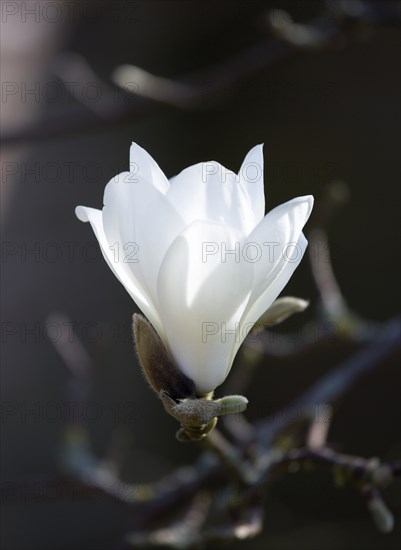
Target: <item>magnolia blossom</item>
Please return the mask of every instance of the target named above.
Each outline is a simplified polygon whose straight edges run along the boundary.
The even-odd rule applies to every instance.
[[[106,185],[103,210],[78,206],[75,213],[80,220],[90,222],[106,262],[157,331],[177,367],[194,382],[198,393],[203,394],[212,391],[226,379],[238,349],[251,327],[272,304],[283,289],[301,260],[307,245],[302,229],[310,214],[313,204],[313,196],[297,197],[271,210],[266,216],[263,179],[263,153],[261,144],[250,150],[237,174],[212,161],[193,165],[169,180],[152,157],[138,145],[132,144],[130,152],[130,171],[119,174]]]

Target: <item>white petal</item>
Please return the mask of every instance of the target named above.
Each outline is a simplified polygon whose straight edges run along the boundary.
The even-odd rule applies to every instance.
[[[163,194],[159,190],[143,177],[138,177],[139,181],[135,181],[136,174],[125,172],[112,179],[106,187],[104,196],[103,221],[105,234],[110,246],[118,246],[120,251],[119,260],[146,291],[156,309],[158,309],[157,286],[157,278],[161,262],[168,248],[179,233],[183,230],[185,223]]]
[[[264,290],[259,289],[259,294],[252,292],[248,305],[244,311],[240,323],[240,330],[241,340],[234,345],[233,354],[230,360],[232,364],[242,342],[258,319],[265,313],[285,287],[297,267],[301,261],[307,247],[308,242],[302,232],[295,246],[288,250],[286,258],[265,284]]]
[[[254,268],[254,279],[252,292],[247,306],[241,318],[241,342],[236,342],[231,359],[232,363],[242,341],[253,325],[274,301],[285,286],[301,260],[307,245],[307,241],[302,233],[302,229],[309,217],[313,206],[313,196],[305,196],[293,199],[277,207],[268,213],[242,245],[243,254],[251,260],[258,259],[253,262]]]
[[[259,144],[252,148],[246,156],[239,171],[239,175],[241,179],[241,183],[247,191],[249,197],[254,218],[253,228],[263,219],[265,212],[264,174],[263,144]]]
[[[232,350],[236,340],[240,340],[238,322],[247,303],[252,285],[252,265],[247,262],[240,262],[235,254],[227,254],[226,261],[221,262],[223,247],[234,250],[239,235],[225,225],[205,222],[195,222],[182,233],[174,242],[167,253],[161,267],[158,286],[160,310],[170,350],[179,368],[194,381],[198,392],[203,393],[214,390],[224,380]]]
[[[293,199],[275,208],[268,213],[242,244],[243,254],[247,259],[253,263],[255,272],[252,296],[256,299],[284,266],[287,258],[297,247],[298,240],[303,228],[311,213],[313,205],[313,196],[301,196]]]
[[[227,169],[220,164],[214,161],[199,163],[186,169],[170,180],[170,189],[167,193],[167,197],[184,218],[188,225],[194,221],[207,219],[214,222],[227,224],[239,230],[244,236],[250,233],[263,216],[264,210],[263,183],[263,166],[261,173],[259,167],[257,176],[255,171],[256,159],[260,166],[260,148],[249,153],[245,160],[248,165],[248,169],[243,163],[242,170],[243,177]],[[260,193],[260,184],[263,188]]]
[[[302,232],[297,242],[297,247],[292,249],[288,254],[286,260],[283,264],[282,268],[275,277],[266,287],[264,291],[260,295],[245,312],[241,321],[242,335],[246,336],[253,325],[273,303],[287,284],[293,273],[300,263],[307,247],[308,242]]]
[[[149,182],[162,193],[165,194],[169,188],[169,182],[165,175],[151,155],[140,146],[133,142],[130,149],[130,171],[133,177],[133,181],[145,179]]]
[[[142,285],[135,276],[128,268],[128,264],[122,262],[116,261],[116,250],[112,250],[107,239],[104,231],[101,211],[93,208],[88,207],[78,206],[75,211],[77,216],[81,221],[85,222],[89,221],[100,246],[103,255],[107,263],[113,272],[129,293],[138,306],[148,318],[154,326],[156,330],[161,331],[161,321],[154,305]]]

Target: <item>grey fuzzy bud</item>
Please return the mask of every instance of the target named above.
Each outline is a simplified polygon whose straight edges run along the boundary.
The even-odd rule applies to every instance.
[[[243,396],[239,395],[230,395],[232,396],[227,396],[217,400],[215,402],[219,404],[221,408],[220,407],[219,415],[242,413],[246,409],[249,402],[247,398]]]
[[[174,364],[167,352],[161,339],[153,327],[147,319],[139,314],[134,314],[133,319],[133,329],[135,345],[140,365],[147,380],[156,393],[165,392],[175,400],[195,397],[196,393],[194,382],[182,373]]]

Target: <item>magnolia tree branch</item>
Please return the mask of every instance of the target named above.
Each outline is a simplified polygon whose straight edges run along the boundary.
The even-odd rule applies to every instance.
[[[343,481],[353,483],[365,497],[376,524],[385,532],[392,526],[391,515],[381,499],[379,491],[401,473],[400,462],[381,463],[376,459],[365,459],[337,453],[324,445],[327,432],[320,436],[319,444],[301,448],[282,448],[277,438],[284,430],[293,429],[292,443],[297,442],[297,427],[290,419],[299,416],[299,411],[310,411],[312,407],[341,397],[365,374],[377,367],[400,346],[400,319],[395,319],[384,327],[375,341],[325,376],[287,408],[295,413],[269,419],[245,430],[248,436],[230,443],[215,429],[199,444],[207,447],[194,466],[181,468],[155,484],[128,484],[121,481],[110,466],[94,459],[82,426],[69,426],[63,449],[65,476],[56,481],[63,488],[74,482],[83,496],[111,498],[117,503],[135,509],[134,533],[125,538],[127,546],[166,545],[173,547],[191,547],[207,542],[246,538],[260,532],[262,522],[261,497],[275,479],[304,465],[332,470],[338,483],[340,469]],[[219,494],[224,496],[218,505],[229,517],[222,525],[203,528],[189,528],[188,515],[175,520],[167,530],[147,532],[147,525],[179,515],[184,502],[192,502],[194,517],[206,522],[207,510],[217,505],[205,504],[202,500],[214,495],[213,502]],[[54,497],[55,479],[48,483],[50,496]],[[46,483],[41,479],[42,497],[46,497]],[[6,502],[16,495],[10,489],[6,495]],[[305,421],[313,426],[310,415],[305,414]],[[60,497],[66,494],[60,489]],[[310,445],[313,438],[307,437]]]
[[[327,403],[344,395],[361,377],[380,365],[399,348],[401,332],[398,318],[386,324],[373,342],[325,376],[288,407],[289,414],[264,420],[254,427],[246,424],[244,435],[229,443],[216,429],[198,444],[206,448],[193,466],[178,469],[155,484],[127,484],[119,479],[110,463],[96,460],[92,453],[87,435],[83,425],[67,426],[62,450],[64,474],[56,479],[28,480],[19,484],[9,483],[3,490],[2,501],[7,504],[30,495],[36,499],[39,485],[41,500],[60,498],[108,498],[121,505],[135,510],[132,533],[125,537],[124,547],[163,546],[186,548],[196,547],[202,544],[248,538],[261,532],[263,517],[262,498],[273,482],[281,476],[301,469],[306,466],[310,469],[324,468],[330,470],[336,483],[351,483],[360,491],[377,527],[385,533],[392,529],[393,518],[379,492],[401,474],[401,462],[381,463],[377,458],[369,459],[337,453],[326,445],[327,427],[319,434],[310,412],[314,406]],[[302,422],[311,426],[303,446],[299,430],[300,422],[290,421],[299,417],[300,410],[304,413]],[[150,525],[175,517],[168,528],[148,530]],[[210,519],[215,511],[223,515],[222,525],[213,525]],[[86,369],[70,369],[75,377],[86,380]],[[186,515],[180,516],[184,503],[192,503]],[[285,432],[287,443],[284,447],[279,436]],[[65,350],[59,350],[64,357],[73,356]],[[238,419],[240,426],[245,422],[239,414]],[[87,357],[82,364],[87,365]],[[76,343],[75,338],[68,341]]]
[[[380,337],[366,348],[347,360],[320,380],[292,404],[287,408],[288,414],[279,416],[275,415],[271,418],[258,423],[255,429],[250,430],[250,439],[242,443],[241,450],[242,456],[246,456],[249,451],[249,447],[261,446],[265,449],[264,457],[268,464],[271,459],[269,451],[275,450],[274,441],[280,433],[293,423],[292,419],[300,417],[300,410],[305,415],[310,417],[314,415],[313,407],[338,399],[348,391],[364,375],[370,372],[373,368],[377,368],[400,347],[401,329],[400,318],[391,321],[381,330]],[[203,483],[215,483],[217,479],[228,472],[222,468],[220,461],[212,461],[205,464],[201,461],[198,465],[203,476]],[[173,503],[175,494],[170,493],[168,502],[164,502],[168,510]],[[157,515],[161,512],[156,500],[149,506],[156,505]],[[148,521],[152,516],[151,507],[146,514]],[[193,487],[193,479],[188,478],[188,487]],[[399,475],[397,464],[394,468],[394,474]],[[282,460],[284,455],[280,454],[279,458],[273,460]],[[185,495],[185,491],[181,485],[181,494]],[[218,449],[216,457],[221,453]],[[233,460],[232,454],[229,460]]]
[[[305,468],[309,471],[323,467],[331,471],[337,485],[351,483],[356,486],[365,497],[367,505],[378,528],[385,533],[391,530],[393,523],[392,516],[381,498],[379,490],[388,486],[400,473],[400,462],[382,463],[376,458],[368,459],[338,453],[324,446],[321,450],[305,448],[282,451],[273,448],[255,468],[255,481],[241,487],[226,486],[224,490],[226,508],[237,515],[237,523],[225,525],[191,533],[186,532],[186,538],[178,537],[171,538],[171,531],[164,530],[148,532],[139,530],[125,539],[128,547],[140,543],[155,546],[168,544],[173,547],[195,547],[200,543],[246,538],[256,535],[261,529],[263,516],[261,498],[275,480],[289,472],[295,472]],[[175,528],[181,523],[173,524],[173,530],[178,536],[182,531]],[[212,485],[208,490],[217,490]]]
[[[367,26],[399,25],[401,16],[396,2],[393,6],[380,2],[364,1],[326,2],[320,16],[306,24],[295,23],[289,14],[280,10],[273,10],[264,16],[266,29],[271,35],[266,41],[243,51],[222,63],[195,74],[185,75],[177,81],[153,75],[141,68],[125,66],[117,68],[114,74],[114,85],[100,79],[88,62],[81,56],[75,53],[65,54],[52,65],[56,76],[65,82],[77,82],[83,86],[88,82],[96,83],[103,92],[99,102],[95,104],[85,102],[89,114],[83,115],[80,109],[69,109],[59,113],[51,120],[3,134],[2,145],[45,139],[110,128],[114,125],[122,124],[149,116],[167,107],[195,110],[212,108],[222,102],[239,87],[275,64],[301,52],[321,51],[332,46],[344,45]],[[83,94],[78,94],[75,98],[81,100]]]
[[[399,349],[401,342],[401,319],[398,317],[386,323],[377,334],[375,340],[353,356],[342,363],[336,368],[321,378],[307,391],[286,408],[287,414],[278,418],[275,414],[271,419],[260,422],[257,428],[258,437],[263,441],[264,445],[268,446],[281,430],[288,425],[289,419],[299,418],[301,412],[307,415],[314,415],[313,407],[336,400],[345,395],[358,380],[373,369],[378,367],[389,357]]]

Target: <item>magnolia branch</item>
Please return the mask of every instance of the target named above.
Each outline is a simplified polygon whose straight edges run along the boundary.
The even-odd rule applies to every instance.
[[[326,445],[327,428],[316,435],[317,426],[308,415],[303,419],[315,433],[307,438],[306,445],[296,448],[295,444],[299,439],[299,422],[291,422],[292,414],[262,421],[255,427],[247,425],[246,436],[231,444],[219,431],[213,430],[201,445],[206,447],[194,466],[179,469],[155,484],[127,484],[119,479],[108,463],[98,461],[93,457],[83,426],[68,426],[63,450],[65,474],[57,479],[30,481],[3,487],[3,503],[11,502],[17,498],[36,498],[39,485],[41,501],[50,498],[109,498],[123,506],[130,506],[136,511],[133,532],[124,539],[127,547],[171,545],[190,548],[200,544],[252,537],[261,530],[263,517],[262,497],[276,479],[290,472],[298,471],[307,465],[309,469],[325,468],[332,472],[336,482],[351,483],[361,492],[376,524],[382,531],[389,532],[394,522],[379,492],[401,474],[401,462],[381,463],[377,458],[369,459],[337,453]],[[380,365],[400,347],[400,319],[394,319],[384,326],[376,340],[321,379],[288,408],[293,411],[306,410],[311,406],[326,403],[343,395],[363,376]],[[219,494],[224,496],[218,506],[228,515],[223,525],[198,527],[208,521]],[[192,503],[188,513],[175,521],[166,529],[148,531],[147,526],[157,521],[179,516],[183,503]],[[286,430],[292,442],[291,448],[282,448],[276,438]],[[75,346],[76,338],[63,343],[57,345]],[[71,349],[66,356],[71,357],[76,353]],[[81,369],[73,373],[81,376]],[[66,350],[59,350],[63,356]]]
[[[257,428],[258,435],[265,445],[269,445],[279,432],[287,426],[289,418],[299,418],[299,411],[312,412],[312,407],[324,403],[331,402],[344,396],[358,380],[373,369],[378,367],[389,357],[399,349],[401,342],[401,319],[397,317],[386,324],[377,334],[375,340],[353,356],[345,361],[336,368],[324,376],[287,408],[287,414],[278,418],[274,416],[270,419],[260,422]]]
[[[103,93],[98,103],[84,103],[89,112],[84,116],[80,109],[70,109],[58,113],[54,119],[10,132],[2,136],[3,145],[51,138],[92,131],[108,129],[112,126],[122,124],[147,117],[167,107],[195,110],[209,109],[219,104],[241,86],[271,66],[301,52],[311,52],[347,44],[365,26],[399,25],[401,18],[397,5],[359,1],[357,10],[348,9],[349,2],[326,2],[321,15],[308,23],[300,24],[292,20],[289,14],[280,10],[273,10],[265,15],[264,22],[270,37],[265,41],[241,52],[222,63],[195,74],[185,75],[176,80],[153,75],[140,67],[126,66],[117,67],[113,76],[114,84],[103,81],[83,57],[73,52],[58,58],[52,67],[55,76],[65,82],[78,82],[82,87],[88,82],[95,83]],[[74,97],[81,102],[82,93]],[[76,91],[73,87],[70,91],[73,96]]]

